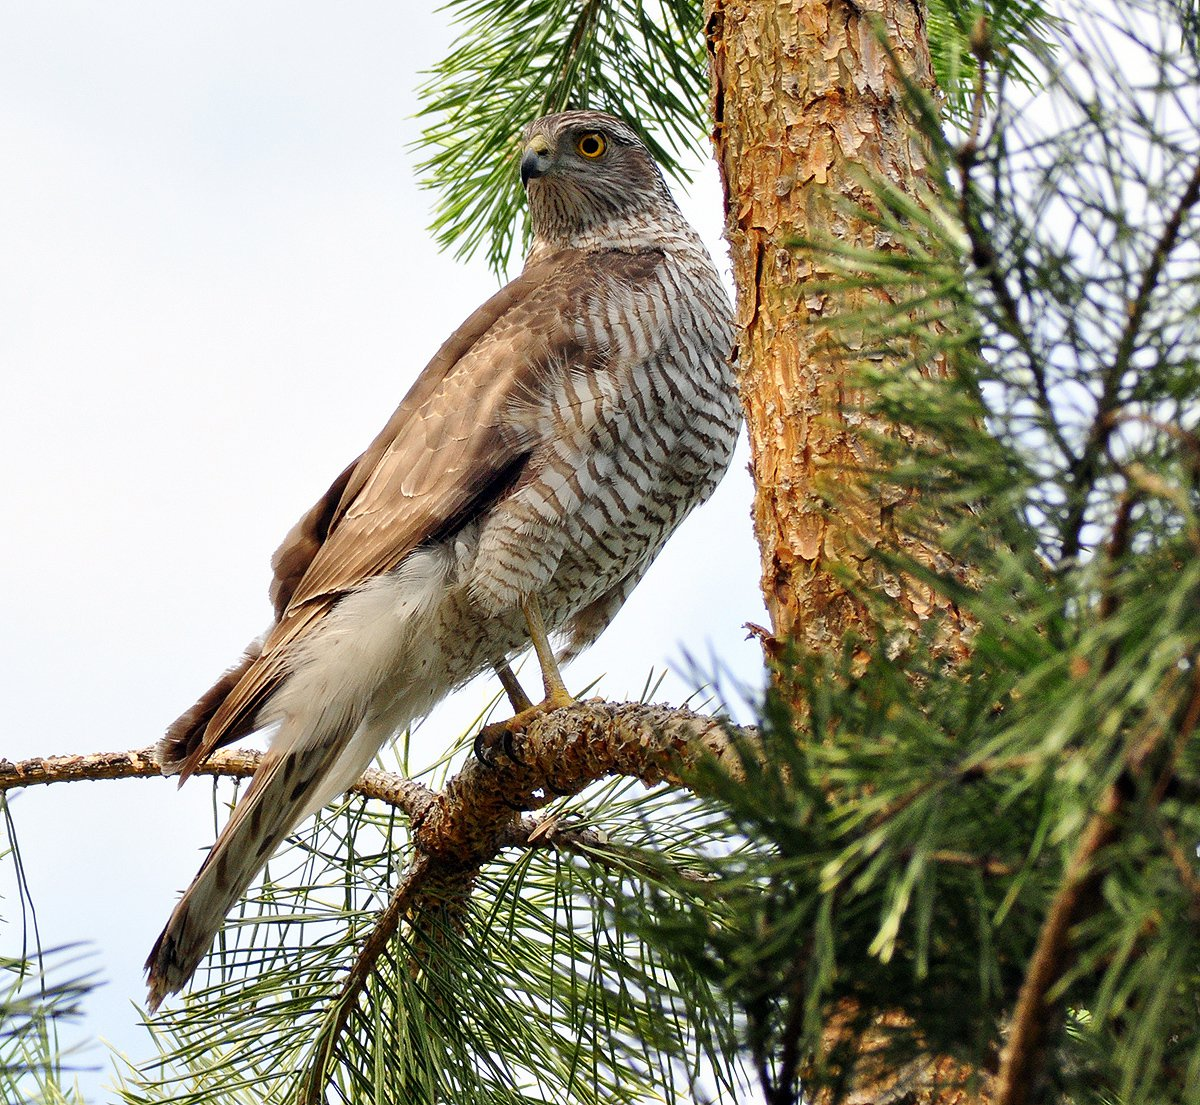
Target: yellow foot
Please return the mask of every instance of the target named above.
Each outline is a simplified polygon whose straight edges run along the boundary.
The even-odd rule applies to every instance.
[[[525,708],[506,720],[492,723],[482,727],[474,743],[475,755],[485,763],[490,763],[491,754],[498,748],[509,758],[519,763],[523,763],[513,750],[513,739],[516,734],[525,730],[536,718],[559,709],[575,706],[578,702],[566,690],[557,688],[550,691],[542,702]]]

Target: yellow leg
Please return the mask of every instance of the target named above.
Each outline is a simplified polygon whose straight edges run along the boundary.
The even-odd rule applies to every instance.
[[[560,708],[575,705],[575,700],[566,689],[549,643],[544,621],[537,599],[531,595],[522,605],[532,644],[541,668],[545,693],[545,699],[539,704],[531,704],[507,663],[497,664],[495,669],[507,693],[515,713],[512,718],[484,726],[476,740],[476,754],[484,758],[484,753],[500,742],[511,757],[511,735],[523,729],[538,716]]]
[[[542,672],[545,694],[542,710],[546,711],[575,704],[575,700],[566,689],[550,644],[538,601],[535,596],[531,595],[522,604],[522,608],[535,652]]]
[[[500,680],[515,713],[520,713],[531,708],[533,704],[528,697],[509,664],[505,661],[501,661],[495,668],[496,673]]]

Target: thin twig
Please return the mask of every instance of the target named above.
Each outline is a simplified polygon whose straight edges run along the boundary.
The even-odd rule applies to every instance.
[[[305,1105],[318,1105],[325,1100],[324,1084],[329,1062],[361,994],[377,964],[424,884],[431,866],[428,857],[417,854],[395,890],[387,907],[380,915],[363,945],[338,995],[326,1010],[322,1026],[317,1033],[317,1046],[310,1061],[299,1100]]]
[[[1113,359],[1101,379],[1101,392],[1094,417],[1082,453],[1071,466],[1071,487],[1068,495],[1069,507],[1064,523],[1061,555],[1064,562],[1070,563],[1080,551],[1087,506],[1092,486],[1099,475],[1100,462],[1118,421],[1115,416],[1119,407],[1121,383],[1127,373],[1138,336],[1160,278],[1178,241],[1187,215],[1200,199],[1200,162],[1198,162],[1188,183],[1158,238],[1134,297],[1127,306],[1127,320],[1115,348]]]
[[[1042,361],[1021,318],[1019,306],[1000,268],[1000,258],[977,217],[974,203],[975,187],[972,171],[978,159],[982,121],[986,105],[986,52],[980,47],[975,54],[977,63],[970,131],[968,137],[957,150],[956,158],[959,169],[959,215],[971,249],[971,260],[986,282],[1000,309],[1000,323],[1024,355],[1045,417],[1044,428],[1064,457],[1074,463],[1074,455],[1056,420]]]
[[[1046,995],[1064,970],[1069,931],[1076,919],[1081,903],[1092,889],[1097,877],[1094,860],[1116,835],[1116,816],[1121,804],[1120,790],[1114,785],[1106,789],[1099,807],[1090,820],[1070,861],[1063,881],[1044,922],[1019,994],[1010,1029],[1001,1058],[996,1105],[1023,1105],[1029,1098],[1036,1068],[1041,1062],[1050,1012],[1046,1006]]]
[[[1106,585],[1101,596],[1097,612],[1100,624],[1111,622],[1120,607],[1120,596],[1117,583],[1121,566],[1129,547],[1132,536],[1133,512],[1138,500],[1135,495],[1125,494],[1120,500],[1106,556]],[[1115,634],[1105,653],[1100,673],[1107,676],[1115,667],[1118,659],[1120,636]]]
[[[913,803],[933,790],[951,785],[975,782],[1001,771],[1024,771],[1043,765],[1046,757],[1031,753],[1021,753],[1003,757],[989,757],[977,760],[969,758],[963,763],[951,766],[937,776],[916,784],[908,791],[896,797],[884,808],[874,814],[868,824],[872,830],[879,828],[909,808]]]
[[[501,833],[498,842],[500,848],[552,849],[576,855],[617,875],[625,875],[632,871],[648,876],[660,878],[667,874],[700,887],[714,882],[714,877],[698,870],[670,862],[657,852],[611,841],[602,830],[564,825],[561,815],[555,813],[542,818],[522,818],[513,824],[510,831]]]
[[[811,935],[797,951],[790,966],[787,988],[787,1013],[779,1046],[780,1056],[774,1098],[786,1105],[800,1100],[798,1094],[799,1088],[800,1042],[805,1020],[804,982],[812,951]]]
[[[38,757],[16,762],[0,759],[0,792],[56,783],[144,778],[165,778],[153,755],[153,745],[145,748],[120,752]],[[419,782],[394,773],[370,769],[351,790],[366,798],[379,800],[402,810],[412,817],[422,817],[433,797],[433,791]],[[219,777],[244,778],[253,776],[263,754],[255,750],[219,750],[196,770],[196,774]]]
[[[109,780],[132,778],[163,778],[162,772],[153,755],[154,749],[150,747],[120,752],[35,757],[17,762],[0,759],[0,792],[32,786],[66,782]],[[216,753],[200,771],[214,775],[226,775],[236,778],[252,775],[258,764],[260,753],[248,750],[227,750]]]
[[[1189,911],[1193,921],[1200,921],[1200,877],[1196,872],[1192,861],[1181,844],[1173,827],[1165,823],[1160,826],[1167,853],[1179,877],[1180,881],[1191,900]]]
[[[1191,695],[1188,712],[1185,716],[1160,772],[1150,797],[1151,805],[1157,808],[1161,803],[1174,779],[1178,762],[1193,733],[1200,724],[1200,653],[1193,653],[1190,659],[1192,680]]]
[[[1115,421],[1123,423],[1128,422],[1143,424],[1181,443],[1192,456],[1194,463],[1200,464],[1200,435],[1186,429],[1182,426],[1138,411],[1117,411],[1112,416]]]
[[[1068,961],[1070,929],[1079,921],[1083,904],[1093,897],[1100,876],[1096,863],[1097,856],[1115,840],[1125,789],[1121,778],[1107,787],[1072,856],[1062,883],[1044,922],[1014,1010],[1010,1032],[1002,1054],[995,1105],[1023,1105],[1028,1100],[1043,1056],[1048,1032],[1053,1020],[1046,998],[1053,985],[1061,978]],[[1160,731],[1139,736],[1126,751],[1124,777],[1139,776],[1148,759],[1162,742],[1164,734]],[[1200,668],[1194,667],[1191,692],[1180,722],[1180,733],[1190,737],[1200,723]]]
[[[1114,466],[1128,486],[1153,499],[1158,499],[1171,504],[1178,510],[1186,536],[1195,552],[1200,553],[1200,527],[1197,523],[1187,489],[1174,484],[1156,472],[1137,462],[1118,462]]]
[[[988,856],[977,856],[970,853],[952,850],[935,850],[929,853],[929,859],[936,863],[951,866],[967,867],[975,869],[989,876],[1005,877],[1017,874],[1020,868]],[[910,858],[912,853],[907,850],[902,854],[903,858]]]

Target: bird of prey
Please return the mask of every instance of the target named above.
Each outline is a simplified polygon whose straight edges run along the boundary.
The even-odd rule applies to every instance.
[[[533,643],[543,672],[547,709],[569,704],[546,633],[562,636],[561,661],[577,655],[608,625],[675,527],[712,492],[729,464],[740,420],[731,356],[734,331],[729,301],[705,247],[675,205],[657,165],[633,128],[605,112],[569,111],[534,120],[523,132],[520,171],[529,205],[533,242],[522,273],[469,316],[426,367],[379,435],[293,528],[272,560],[275,621],[239,662],[170,727],[156,750],[163,772],[187,778],[216,748],[262,728],[277,727],[257,772],[156,943],[146,964],[151,1008],[187,983],[237,898],[296,824],[355,783],[384,742],[476,674],[494,668],[516,698],[508,660]]]

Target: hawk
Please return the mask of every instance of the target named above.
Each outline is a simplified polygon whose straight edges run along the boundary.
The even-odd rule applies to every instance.
[[[261,728],[277,727],[257,772],[159,938],[146,964],[151,1008],[188,981],[237,898],[296,824],[354,784],[384,742],[473,676],[491,668],[519,703],[508,660],[533,643],[542,668],[547,699],[528,713],[569,704],[546,633],[561,635],[563,662],[590,644],[610,622],[676,526],[713,491],[730,462],[740,421],[732,364],[733,327],[729,300],[703,244],[677,208],[656,163],[633,128],[611,114],[571,110],[539,119],[525,128],[520,166],[534,239],[522,273],[475,311],[437,352],[379,435],[293,528],[272,560],[274,623],[227,674],[169,728],[156,751],[163,772],[187,778],[215,749]]]

